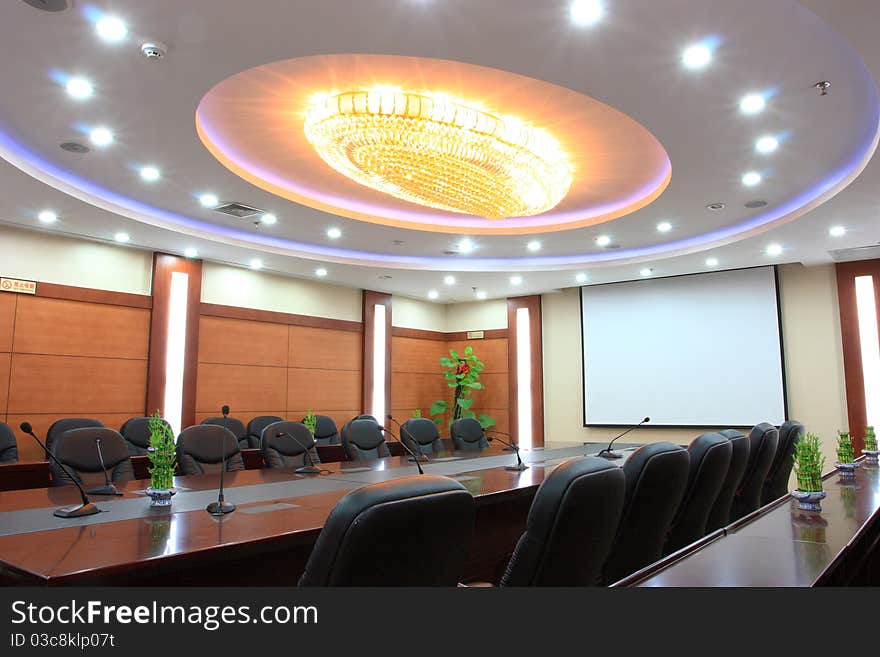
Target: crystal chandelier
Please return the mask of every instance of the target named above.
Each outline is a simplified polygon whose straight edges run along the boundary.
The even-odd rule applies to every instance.
[[[533,128],[515,117],[495,115],[476,105],[429,92],[415,93],[394,88],[378,87],[373,89],[324,94],[314,97],[307,110],[304,127],[306,137],[322,159],[336,171],[363,185],[413,203],[442,210],[493,219],[536,215],[550,210],[566,196],[572,183],[572,168],[567,155],[558,142],[544,130]]]

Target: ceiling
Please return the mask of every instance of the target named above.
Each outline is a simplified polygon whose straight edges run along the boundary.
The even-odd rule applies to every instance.
[[[88,4],[77,0],[69,10],[49,14],[16,0],[0,7],[0,76],[9,90],[0,102],[0,223],[108,241],[120,230],[132,236],[126,247],[182,253],[192,247],[206,260],[243,265],[259,257],[268,271],[314,279],[316,267],[328,270],[324,281],[423,298],[434,289],[440,302],[473,300],[476,287],[490,298],[544,292],[577,284],[578,273],[595,283],[634,279],[645,269],[658,276],[705,271],[710,257],[718,269],[787,262],[831,262],[830,251],[880,244],[876,194],[880,169],[873,155],[877,143],[880,6],[871,0],[768,0],[761,2],[718,0],[604,0],[604,17],[593,26],[579,26],[569,19],[569,0],[390,0],[254,1],[238,3],[115,0]],[[620,183],[623,159],[640,161],[609,122],[584,114],[568,145],[581,158],[607,156],[608,165],[574,180],[590,203],[562,206],[575,222],[546,232],[525,231],[514,217],[485,233],[462,217],[443,217],[444,228],[386,225],[256,185],[216,158],[198,135],[195,114],[210,93],[251,70],[266,71],[292,60],[348,53],[449,63],[463,80],[474,66],[491,69],[489,80],[521,75],[531,80],[522,95],[533,99],[542,83],[592,103],[644,130],[668,156],[672,177],[657,199],[617,216],[589,221],[603,194]],[[279,220],[270,227],[202,208],[197,197],[207,192],[273,213]],[[92,21],[104,11],[123,18],[130,30],[127,39],[110,45],[97,37]],[[682,50],[697,42],[711,44],[713,61],[698,71],[682,66]],[[568,109],[539,98],[530,120],[552,127]],[[307,174],[333,181],[318,159],[298,171],[280,158],[277,171],[295,180]],[[63,81],[81,75],[94,83],[94,96],[83,101],[67,97]],[[767,109],[750,117],[739,110],[740,99],[751,91],[767,96]],[[102,148],[89,144],[88,131],[99,124],[112,128],[115,143]],[[527,101],[486,81],[486,97],[506,106]],[[166,58],[149,62],[139,50],[145,40],[166,44]],[[249,130],[234,113],[225,120],[241,146],[249,146]],[[775,135],[780,147],[771,154],[756,153],[755,142],[762,135]],[[137,173],[147,163],[161,168],[161,179],[147,184]],[[90,145],[90,153],[75,155],[58,147],[69,140]],[[47,227],[36,219],[42,209],[54,210],[59,220]],[[762,183],[748,188],[740,180],[750,170],[762,174]],[[423,217],[428,209],[398,201],[396,208]],[[353,183],[342,181],[334,189],[356,196]],[[823,97],[812,86],[823,79],[832,83]],[[470,253],[458,252],[464,236],[477,247]],[[266,138],[255,120],[252,142]],[[845,235],[829,237],[831,226],[844,226]],[[771,242],[782,248],[776,256],[764,252]],[[325,233],[333,226],[343,234],[333,241]],[[526,249],[529,241],[541,242],[538,252]],[[714,201],[726,204],[723,210],[706,209]],[[596,243],[599,235],[609,236],[608,247]],[[472,95],[482,87],[468,80]],[[451,273],[456,284],[442,282]]]

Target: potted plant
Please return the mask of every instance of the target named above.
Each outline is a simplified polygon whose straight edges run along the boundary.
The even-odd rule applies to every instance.
[[[862,451],[866,458],[866,462],[877,466],[879,453],[878,449],[877,438],[873,426],[867,426],[866,429],[864,441],[864,447]]]
[[[836,467],[842,480],[851,480],[855,478],[855,469],[859,466],[855,461],[855,455],[851,437],[849,433],[839,431],[836,451],[837,457]]]
[[[150,445],[148,449],[148,457],[151,463],[150,476],[150,485],[146,491],[151,500],[151,506],[163,507],[171,505],[171,499],[175,492],[173,479],[176,465],[176,448],[174,436],[170,427],[163,419],[158,409],[150,418]]]
[[[411,417],[415,419],[423,417],[422,416],[421,409],[415,409],[412,411],[412,415]]]
[[[303,420],[303,424],[307,427],[311,434],[314,440],[316,431],[317,421],[317,417],[313,414],[312,410],[308,410],[306,417]]]
[[[445,400],[438,400],[433,403],[429,411],[434,421],[438,426],[442,425],[445,414],[451,410],[451,415],[447,424],[461,418],[476,418],[484,429],[496,425],[495,420],[486,413],[476,414],[472,409],[473,404],[472,391],[485,389],[480,380],[480,374],[485,366],[474,353],[472,347],[467,345],[462,357],[453,349],[449,350],[450,358],[444,357],[440,358],[440,364],[444,369],[444,378],[449,388],[453,390],[453,396],[451,404]]]
[[[827,495],[823,490],[822,471],[826,460],[821,453],[821,444],[818,435],[808,433],[797,440],[793,457],[794,467],[798,485],[796,490],[792,492],[792,497],[798,500],[800,509],[812,511],[821,511],[820,501]]]

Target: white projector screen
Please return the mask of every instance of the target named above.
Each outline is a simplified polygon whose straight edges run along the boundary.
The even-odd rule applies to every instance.
[[[649,415],[651,426],[747,427],[765,421],[780,425],[786,416],[782,351],[775,270],[771,267],[757,268],[581,287],[585,425],[631,425]]]

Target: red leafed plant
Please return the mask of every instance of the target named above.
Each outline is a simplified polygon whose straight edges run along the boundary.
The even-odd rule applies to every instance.
[[[474,400],[471,396],[473,391],[485,389],[480,380],[480,373],[484,368],[484,363],[475,355],[471,346],[466,346],[462,357],[454,349],[450,349],[450,357],[440,357],[440,364],[444,369],[444,377],[448,387],[454,391],[451,404],[445,400],[438,400],[433,403],[429,411],[434,421],[438,426],[442,425],[447,414],[451,410],[451,416],[448,420],[448,424],[459,418],[476,418],[485,429],[496,424],[494,419],[486,413],[476,414],[472,408]]]

